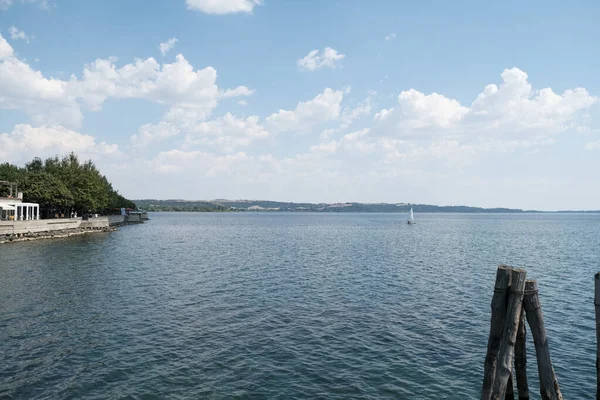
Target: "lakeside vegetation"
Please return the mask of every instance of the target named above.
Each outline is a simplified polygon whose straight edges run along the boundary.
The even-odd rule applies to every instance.
[[[300,203],[268,201],[240,200],[233,201],[225,200],[218,200],[221,204],[238,209],[259,208],[263,208],[267,211],[299,211],[322,212],[380,212],[393,213],[397,212],[404,213],[408,212],[412,207],[415,212],[447,212],[462,213],[466,212],[470,213],[477,212],[512,213],[525,211],[519,209],[497,208],[488,209],[484,208],[464,206],[442,206],[422,204],[394,203],[363,203],[355,202],[328,204],[326,203]]]
[[[18,191],[23,192],[23,202],[39,203],[41,215],[46,218],[56,212],[67,214],[72,210],[81,215],[92,212],[103,213],[109,213],[116,209],[125,208],[136,208],[136,204],[122,196],[100,172],[91,160],[81,162],[76,154],[72,153],[61,158],[57,156],[43,160],[36,157],[22,168],[9,163],[0,163],[0,181],[10,181],[18,184]],[[8,187],[0,187],[0,197],[6,197],[8,193]]]
[[[224,212],[235,211],[230,207],[206,201],[195,201],[173,200],[162,200],[142,199],[135,201],[139,208],[143,209],[150,212]]]

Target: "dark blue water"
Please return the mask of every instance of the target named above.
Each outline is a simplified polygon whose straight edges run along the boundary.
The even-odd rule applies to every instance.
[[[408,226],[400,214],[166,214],[153,214],[147,224],[121,228],[117,232],[58,240],[0,245],[0,398],[28,399],[185,398],[353,399],[376,398],[428,399],[463,399],[479,397],[489,324],[489,308],[497,264],[506,263],[527,268],[528,276],[538,280],[553,362],[565,399],[592,399],[595,395],[595,339],[593,295],[593,274],[600,269],[600,215],[520,215],[418,214],[419,225]],[[532,343],[528,337],[530,389],[538,399],[535,361]]]

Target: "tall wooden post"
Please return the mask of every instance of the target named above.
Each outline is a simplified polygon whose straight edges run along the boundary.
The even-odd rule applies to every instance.
[[[508,299],[508,290],[510,282],[512,268],[508,266],[500,265],[497,270],[495,285],[491,305],[491,319],[487,353],[484,365],[484,375],[481,400],[490,400],[496,371],[499,347],[501,342]]]
[[[512,372],[512,365],[514,354],[514,347],[516,340],[518,326],[522,308],[526,276],[525,270],[521,269],[513,269],[511,272],[511,281],[508,302],[504,324],[502,337],[499,348],[498,363],[496,370],[492,392],[492,399],[497,400],[503,400],[505,395],[509,378]]]
[[[515,348],[515,366],[518,395],[519,400],[529,400],[529,394],[526,369],[526,365],[527,361],[526,356],[526,349],[525,345],[526,341],[525,314],[525,309],[523,308],[521,312],[517,334]]]
[[[523,301],[527,318],[533,338],[535,347],[540,381],[540,392],[542,400],[562,400],[563,398],[552,365],[545,327],[538,294],[537,282],[534,280],[528,280],[525,286],[525,295]]]
[[[594,300],[595,308],[596,328],[597,350],[596,366],[597,378],[597,388],[596,399],[600,400],[600,272],[595,274],[595,295]]]

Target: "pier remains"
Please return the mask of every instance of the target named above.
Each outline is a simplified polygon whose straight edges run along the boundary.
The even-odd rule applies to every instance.
[[[481,395],[481,400],[491,400],[514,399],[516,394],[520,400],[529,399],[529,390],[527,382],[525,340],[526,335],[525,322],[529,325],[534,342],[540,385],[540,395],[543,400],[559,400],[563,399],[553,367],[538,292],[537,282],[533,280],[526,280],[526,271],[502,265],[498,267],[491,305],[491,319],[487,353],[484,365],[484,376]],[[516,375],[517,393],[514,393],[513,379],[513,363]],[[596,274],[596,300],[599,296],[598,283],[599,275]],[[596,312],[597,318],[599,314],[597,307]]]

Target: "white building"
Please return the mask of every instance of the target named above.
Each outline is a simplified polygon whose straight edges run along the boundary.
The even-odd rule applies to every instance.
[[[40,220],[39,204],[35,203],[24,203],[20,198],[0,198],[0,220]]]

